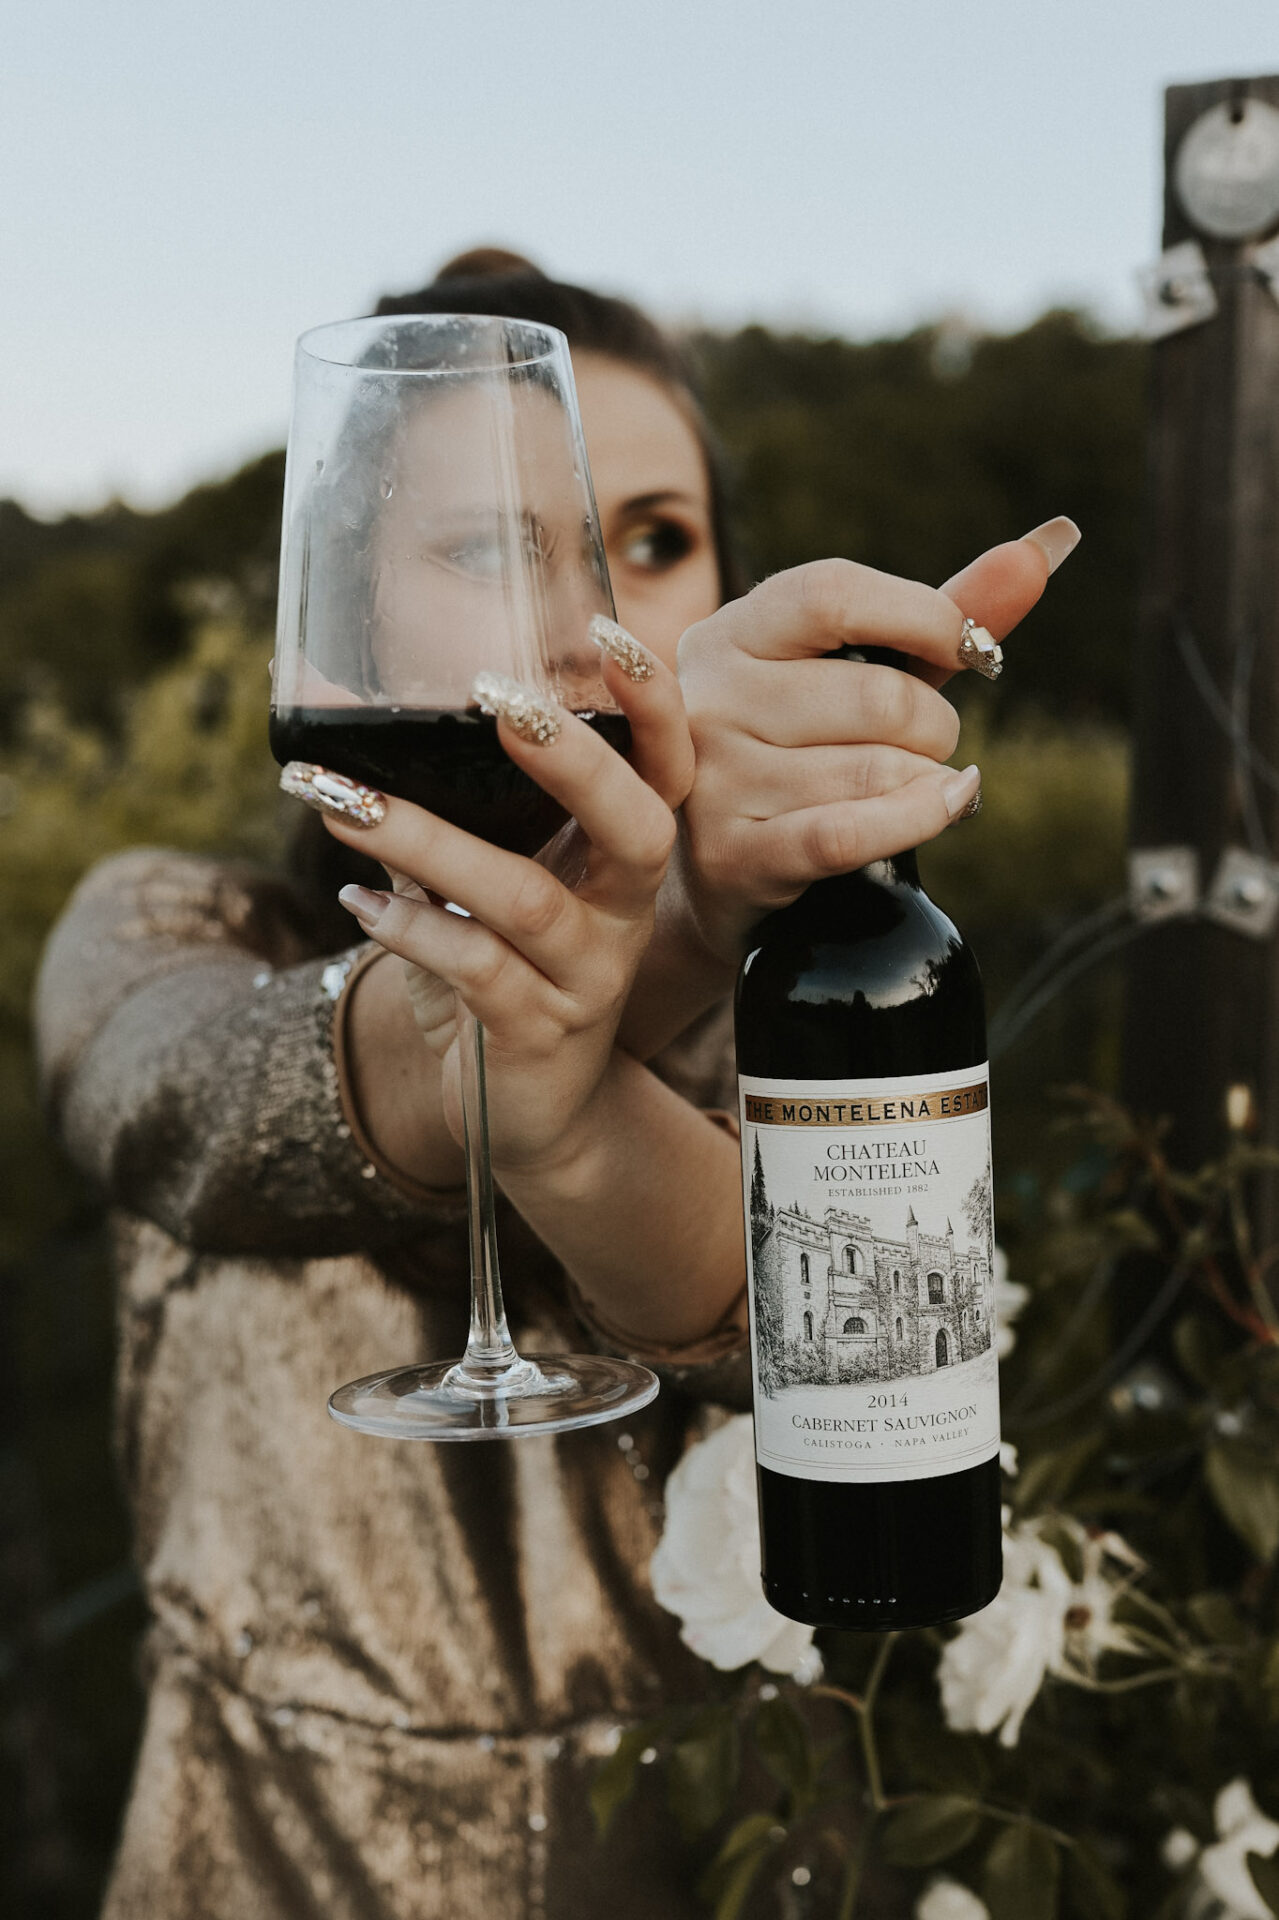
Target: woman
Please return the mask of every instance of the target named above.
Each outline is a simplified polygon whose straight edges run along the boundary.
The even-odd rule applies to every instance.
[[[116,857],[86,879],[52,939],[40,989],[40,1033],[49,1106],[72,1152],[113,1198],[122,1281],[120,1436],[154,1622],[146,1730],[106,1915],[257,1920],[692,1916],[691,1876],[650,1793],[620,1814],[606,1850],[594,1840],[585,1789],[618,1726],[699,1691],[703,1677],[646,1585],[664,1481],[707,1401],[745,1404],[737,1147],[714,1111],[732,1103],[725,998],[741,936],[760,912],[824,873],[929,837],[973,803],[978,777],[946,768],[958,725],[931,685],[961,663],[957,600],[835,561],[779,577],[718,612],[728,578],[715,474],[681,364],[633,310],[547,281],[511,257],[470,257],[386,311],[477,310],[546,319],[569,333],[620,619],[630,631],[605,669],[637,739],[632,769],[569,717],[498,692],[506,750],[583,822],[592,850],[557,872],[484,845],[396,800],[370,826],[340,813],[310,825],[298,884],[150,849]],[[464,1217],[450,1021],[454,986],[489,1027],[489,1103],[513,1335],[533,1349],[597,1340],[661,1364],[668,1390],[620,1434],[609,1428],[507,1446],[414,1448],[364,1440],[329,1423],[323,1402],[335,1379],[461,1348],[466,1318]],[[1066,534],[1059,523],[980,561],[957,586],[965,611],[1002,634],[1036,598]],[[902,646],[920,659],[919,678],[817,658],[846,638]],[[344,862],[365,882],[344,899],[373,940],[317,932]],[[389,891],[369,859],[474,908],[470,924]],[[680,637],[697,775],[672,670]]]

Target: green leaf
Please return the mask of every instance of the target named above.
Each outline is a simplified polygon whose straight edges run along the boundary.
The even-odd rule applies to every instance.
[[[767,1846],[759,1846],[740,1856],[728,1870],[723,1887],[719,1893],[714,1906],[714,1920],[736,1920],[740,1912],[761,1865],[769,1850]]]
[[[1005,1829],[993,1843],[986,1860],[983,1894],[993,1920],[1057,1920],[1060,1864],[1056,1845],[1042,1830],[1021,1820]]]
[[[1206,1640],[1225,1646],[1240,1646],[1248,1643],[1249,1635],[1248,1630],[1230,1596],[1223,1592],[1210,1590],[1193,1595],[1187,1602],[1187,1612],[1196,1627]]]
[[[1262,1688],[1271,1721],[1279,1720],[1279,1638],[1271,1642],[1262,1671]]]
[[[1067,1883],[1076,1906],[1090,1920],[1127,1920],[1127,1900],[1121,1888],[1091,1849],[1081,1842],[1065,1854]]]
[[[1249,1852],[1246,1856],[1246,1863],[1256,1889],[1273,1914],[1279,1915],[1279,1858]]]
[[[1098,1453],[1104,1444],[1104,1435],[1099,1431],[1087,1433],[1065,1447],[1040,1454],[1021,1462],[1014,1493],[1014,1506],[1018,1512],[1036,1512],[1040,1507],[1060,1504],[1094,1455]]]
[[[791,1703],[779,1695],[760,1703],[754,1722],[754,1737],[764,1763],[781,1785],[789,1790],[797,1803],[808,1799],[812,1792],[816,1773],[816,1758],[806,1722]]]
[[[1261,1455],[1224,1441],[1208,1447],[1205,1459],[1205,1477],[1210,1490],[1224,1517],[1262,1563],[1268,1563],[1279,1549],[1279,1480]]]
[[[706,1709],[672,1750],[668,1769],[669,1801],[683,1832],[690,1838],[708,1830],[726,1813],[736,1785],[739,1765],[739,1747],[736,1724],[731,1707]]]
[[[1133,1208],[1120,1208],[1105,1214],[1105,1223],[1115,1237],[1128,1246],[1156,1253],[1161,1245],[1160,1235],[1148,1218]]]
[[[589,1798],[600,1838],[605,1838],[615,1813],[633,1792],[641,1753],[652,1743],[653,1725],[642,1725],[623,1732],[613,1753],[605,1759],[596,1772],[589,1787]]]
[[[914,1800],[888,1815],[884,1825],[881,1846],[885,1857],[892,1865],[915,1868],[928,1867],[950,1857],[969,1843],[979,1828],[981,1816],[971,1801],[958,1795],[927,1795]]]
[[[698,1892],[703,1900],[714,1907],[715,1920],[735,1920],[763,1860],[784,1835],[784,1830],[773,1815],[760,1813],[747,1816],[732,1829],[699,1883]]]
[[[1187,1373],[1202,1386],[1212,1388],[1227,1352],[1225,1340],[1216,1325],[1198,1314],[1188,1314],[1179,1319],[1174,1329],[1173,1343],[1177,1358]]]

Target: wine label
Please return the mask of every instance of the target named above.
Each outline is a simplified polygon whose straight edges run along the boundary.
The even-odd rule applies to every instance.
[[[987,1067],[860,1082],[739,1078],[758,1461],[774,1471],[804,1479],[873,1482],[921,1479],[958,1471],[995,1457],[999,1447],[992,1193]]]

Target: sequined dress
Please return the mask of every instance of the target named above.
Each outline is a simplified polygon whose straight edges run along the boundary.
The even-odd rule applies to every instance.
[[[91,872],[53,934],[39,987],[38,1024],[47,1105],[67,1149],[110,1195],[121,1283],[118,1439],[153,1623],[147,1642],[148,1711],[134,1786],[104,1914],[113,1920],[403,1920],[692,1920],[695,1871],[649,1776],[601,1846],[589,1815],[587,1784],[620,1726],[703,1691],[706,1676],[650,1593],[646,1567],[660,1530],[660,1487],[711,1401],[743,1406],[748,1385],[738,1336],[727,1327],[696,1349],[664,1354],[665,1391],[625,1428],[465,1448],[363,1439],[329,1421],[324,1400],[335,1383],[392,1363],[459,1352],[466,1332],[464,1209],[457,1194],[414,1189],[367,1159],[342,1096],[332,1034],[352,956],[315,954],[288,886],[267,876],[165,851],[133,850]],[[509,1208],[501,1220],[512,1329],[519,1344],[552,1348],[601,1338],[574,1314],[562,1270]],[[732,1103],[727,1021],[717,1017],[658,1063],[664,1077],[706,1108]]]

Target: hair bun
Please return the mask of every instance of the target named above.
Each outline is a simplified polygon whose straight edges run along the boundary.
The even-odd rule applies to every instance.
[[[438,269],[434,279],[436,285],[458,280],[472,280],[516,276],[546,280],[546,275],[527,258],[510,250],[494,246],[480,246],[455,256]]]

